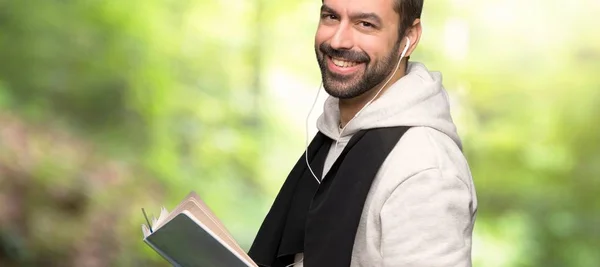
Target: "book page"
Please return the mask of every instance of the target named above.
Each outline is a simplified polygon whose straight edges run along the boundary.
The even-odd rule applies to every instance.
[[[148,237],[151,233],[147,225],[146,224],[142,224],[142,230],[144,237],[144,239]]]
[[[162,207],[161,210],[159,217],[156,220],[154,224],[153,222],[154,228],[152,229],[156,228],[160,228],[157,226],[162,225],[166,222],[167,217],[168,219],[169,214],[168,210],[164,207]]]

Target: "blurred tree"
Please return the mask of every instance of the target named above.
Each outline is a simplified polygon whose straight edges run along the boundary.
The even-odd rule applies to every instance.
[[[164,204],[171,207],[190,190],[198,191],[247,247],[262,216],[255,213],[253,207],[264,205],[266,197],[258,177],[261,124],[260,101],[260,54],[255,55],[260,45],[252,33],[262,24],[257,20],[252,27],[240,28],[241,24],[254,21],[252,5],[232,11],[238,20],[229,20],[232,31],[226,34],[205,22],[224,10],[219,2],[177,1],[81,1],[71,2],[30,0],[25,2],[0,2],[0,72],[2,108],[13,112],[3,114],[22,124],[24,129],[35,128],[43,130],[36,134],[18,133],[16,137],[2,140],[1,150],[5,155],[0,180],[3,184],[0,195],[17,204],[11,207],[21,215],[9,220],[0,229],[7,229],[7,234],[2,234],[3,248],[23,247],[20,251],[29,253],[29,262],[53,266],[67,262],[98,261],[92,265],[103,266],[139,262],[149,255],[155,260],[159,257],[141,243],[138,222],[142,222],[139,206]],[[116,185],[108,192],[95,191],[90,176],[97,177],[86,159],[102,155],[114,158],[129,168],[142,169],[120,174],[118,178],[128,181]],[[23,166],[21,153],[31,153],[25,148],[16,147],[14,152],[8,147],[15,139],[35,143],[30,149],[48,152],[16,174],[12,165]],[[60,134],[83,136],[84,141],[62,144],[46,132],[58,127]],[[91,251],[77,251],[81,241],[77,238],[89,231]],[[111,167],[97,167],[109,173],[99,170],[98,176],[110,174]],[[78,206],[72,213],[61,213],[61,206],[70,209]],[[131,252],[144,248],[146,256]],[[59,200],[50,193],[58,190]],[[57,149],[46,141],[65,148]],[[73,158],[63,153],[74,153]]]

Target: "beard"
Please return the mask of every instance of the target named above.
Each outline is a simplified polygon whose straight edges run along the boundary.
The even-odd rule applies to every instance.
[[[326,43],[321,43],[316,51],[317,59],[321,72],[323,87],[328,94],[339,99],[350,99],[361,95],[372,89],[382,82],[388,77],[395,67],[398,59],[398,49],[401,42],[397,42],[390,54],[374,61],[363,51],[341,50],[336,50]],[[364,63],[365,66],[362,72],[358,72],[351,75],[342,75],[331,72],[327,66],[327,56],[331,57],[359,63]]]

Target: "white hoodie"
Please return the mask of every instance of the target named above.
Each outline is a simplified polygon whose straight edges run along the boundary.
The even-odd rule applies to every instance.
[[[340,136],[338,99],[330,97],[326,100],[323,113],[317,121],[317,129],[334,140],[325,163],[324,176],[354,133],[364,129],[398,126],[412,126],[399,141],[384,162],[373,182],[365,203],[356,236],[352,256],[351,267],[360,266],[429,267],[471,266],[471,242],[477,207],[476,193],[468,164],[461,151],[461,142],[450,114],[448,97],[443,87],[441,73],[428,71],[422,63],[410,62],[407,69],[407,74],[396,82],[376,100],[351,121]],[[298,254],[296,258],[297,266],[301,266],[302,255]]]

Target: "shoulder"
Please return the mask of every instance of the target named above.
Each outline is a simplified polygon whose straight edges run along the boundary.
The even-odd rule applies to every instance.
[[[411,169],[416,172],[427,169],[436,168],[442,170],[455,167],[459,168],[467,166],[459,166],[467,162],[462,152],[456,143],[447,135],[431,127],[412,127],[401,138],[393,149],[388,157],[387,162],[395,166]]]
[[[439,176],[438,179],[458,179],[468,187],[472,187],[472,180],[468,164],[461,150],[455,142],[447,135],[431,127],[412,127],[405,133],[392,150],[384,162],[376,179],[380,185],[386,188],[385,191],[393,190],[407,180],[424,172],[435,173]]]

